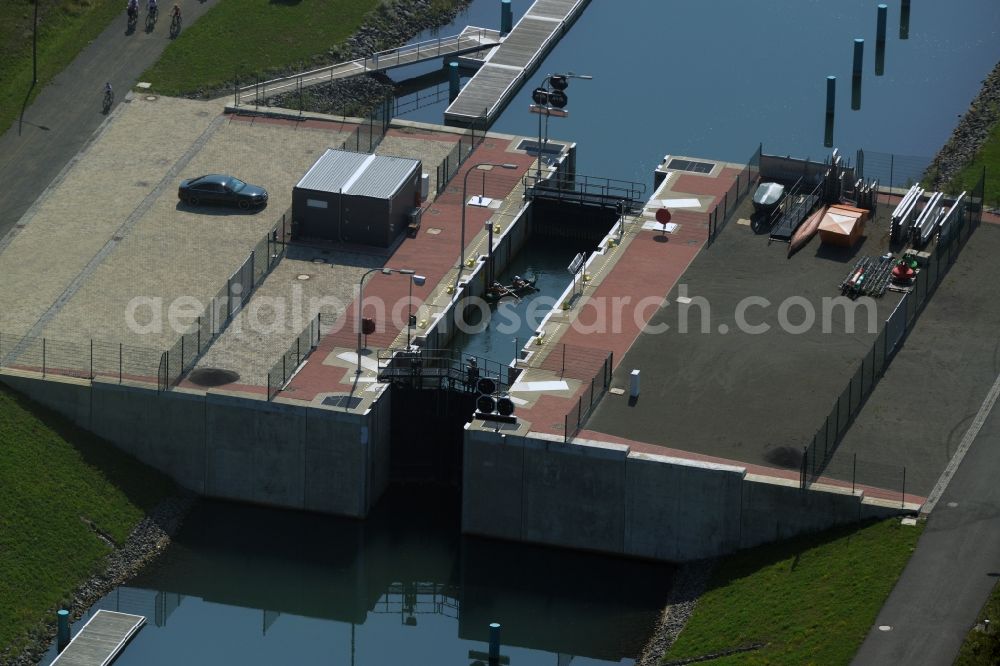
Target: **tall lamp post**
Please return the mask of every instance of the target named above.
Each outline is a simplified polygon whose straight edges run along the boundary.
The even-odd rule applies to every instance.
[[[558,117],[568,117],[568,111],[564,108],[568,102],[568,98],[564,91],[568,86],[568,79],[572,78],[587,80],[593,80],[591,75],[579,75],[572,72],[562,74],[550,74],[543,81],[532,93],[533,104],[529,106],[530,112],[539,114],[538,159],[536,173],[536,185],[541,179],[541,169],[543,152],[542,131],[542,116],[545,116],[545,142],[547,146],[547,133],[548,117],[554,115]]]
[[[507,169],[516,169],[517,165],[510,163],[501,163],[481,162],[476,164],[467,171],[463,179],[462,202],[461,227],[461,240],[459,272],[460,277],[465,265],[465,227],[467,200],[467,181],[470,173],[483,167],[497,167]]]
[[[412,312],[412,290],[414,283],[418,286],[423,286],[426,280],[425,276],[413,274],[409,283],[409,293],[408,304],[409,310],[407,324],[407,350],[409,350],[411,343],[411,329],[415,322]]]
[[[395,274],[401,274],[415,276],[415,271],[411,269],[395,269],[387,267],[372,268],[365,272],[361,277],[359,283],[359,289],[357,329],[358,333],[357,346],[357,364],[356,375],[359,377],[362,371],[361,360],[363,351],[362,340],[362,333],[363,293],[364,281],[367,276],[376,272],[380,272],[385,275]]]

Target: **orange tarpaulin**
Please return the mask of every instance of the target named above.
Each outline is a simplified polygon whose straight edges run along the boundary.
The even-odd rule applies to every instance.
[[[869,211],[844,205],[831,205],[819,225],[819,234],[823,243],[848,247],[853,246],[860,237],[863,231],[864,223],[868,216]]]

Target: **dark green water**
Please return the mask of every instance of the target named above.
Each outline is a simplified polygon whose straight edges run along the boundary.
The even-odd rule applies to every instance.
[[[514,357],[516,348],[520,349],[534,333],[542,319],[556,303],[560,296],[573,280],[567,268],[577,252],[588,252],[594,250],[594,243],[561,238],[557,239],[533,236],[522,251],[515,256],[506,270],[498,274],[496,280],[509,285],[515,274],[529,279],[535,276],[537,292],[518,300],[507,298],[487,311],[471,310],[468,331],[457,333],[451,346],[464,354],[485,358],[507,366]]]
[[[95,607],[146,615],[148,622],[116,662],[116,666],[197,665],[207,664],[467,665],[477,663],[476,653],[488,650],[488,624],[494,621],[502,623],[502,652],[514,666],[628,664],[644,643],[670,585],[671,567],[459,536],[456,496],[400,488],[389,492],[366,522],[219,502],[206,502],[196,508],[167,552],[136,580],[112,593]]]

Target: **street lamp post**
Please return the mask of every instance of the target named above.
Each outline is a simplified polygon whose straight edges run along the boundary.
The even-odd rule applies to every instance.
[[[510,163],[500,163],[482,162],[474,165],[467,171],[463,179],[462,201],[461,208],[461,236],[460,261],[458,275],[460,277],[465,265],[465,227],[467,198],[467,183],[469,174],[483,167],[497,167],[507,169],[516,169],[517,165]]]
[[[414,318],[412,312],[412,290],[414,283],[418,286],[423,286],[426,280],[425,276],[413,274],[409,283],[409,291],[408,306],[409,308],[407,324],[407,350],[409,350],[411,343],[411,328],[414,322]]]
[[[387,267],[379,267],[367,270],[361,277],[359,283],[359,296],[357,308],[358,313],[357,326],[357,362],[356,375],[359,377],[362,371],[361,360],[363,351],[362,338],[362,324],[363,304],[364,298],[363,293],[364,281],[368,275],[376,272],[380,272],[386,275],[395,274],[415,275],[415,271],[411,269],[395,269]]]

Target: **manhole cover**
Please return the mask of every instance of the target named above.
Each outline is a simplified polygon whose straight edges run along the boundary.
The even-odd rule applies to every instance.
[[[428,228],[426,231],[427,234],[433,235],[437,235],[441,233],[441,229],[439,228]]]
[[[879,631],[886,632],[891,631],[892,627],[889,625],[881,625],[878,627]]]
[[[324,264],[326,263],[325,259],[321,258],[314,258],[311,263],[318,264]]]
[[[310,275],[306,274],[298,274],[296,278],[297,280],[302,281],[308,280],[310,279]]]
[[[149,186],[149,183],[146,181],[136,181],[135,185],[139,187],[140,187],[144,188]]]
[[[788,468],[795,469],[801,466],[802,452],[798,448],[787,446],[773,448],[765,452],[764,456],[767,461],[778,466]]]
[[[158,98],[155,96],[146,96],[146,101],[154,101]]]
[[[187,378],[193,383],[200,386],[210,387],[219,386],[232,383],[239,380],[240,375],[234,371],[214,368],[202,368],[193,370]]]
[[[955,508],[959,506],[960,505],[956,502],[952,501],[953,502],[948,502],[947,505],[950,508]]]

